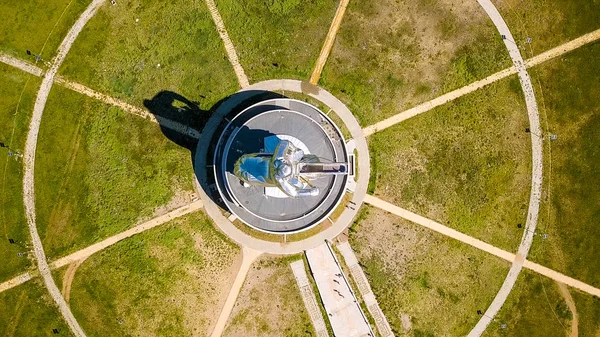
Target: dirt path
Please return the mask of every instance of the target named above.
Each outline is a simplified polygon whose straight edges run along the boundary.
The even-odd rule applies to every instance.
[[[364,201],[366,203],[386,211],[439,233],[457,240],[506,260],[511,262],[515,260],[516,255],[462,233],[453,229],[399,207],[382,200],[371,195],[366,195]]]
[[[237,53],[233,44],[228,34],[221,16],[217,8],[216,4],[214,0],[205,0],[207,6],[210,12],[219,34],[224,44],[228,58],[233,67],[235,73],[238,79],[239,84],[243,88],[247,87],[249,83],[248,79],[239,61]]]
[[[556,281],[558,286],[561,294],[565,300],[572,314],[571,329],[569,337],[578,337],[578,316],[576,306],[574,301],[566,285],[563,283]]]
[[[167,213],[108,238],[71,254],[58,259],[49,264],[49,269],[55,269],[84,260],[88,257],[124,239],[156,227],[169,221],[182,216],[193,212],[203,207],[202,201],[197,201],[178,208]],[[0,284],[0,293],[26,282],[34,277],[29,273],[24,273]]]
[[[221,336],[226,326],[228,320],[238,296],[246,278],[246,276],[252,264],[252,263],[263,253],[246,247],[243,247],[243,260],[227,298],[211,335],[213,337],[217,337]]]
[[[32,278],[31,274],[26,272],[15,277],[2,283],[0,283],[0,293],[3,293],[2,292],[10,289],[26,282]]]
[[[64,257],[58,259],[50,263],[50,268],[55,269],[82,260],[122,240],[156,227],[174,219],[193,212],[200,209],[203,205],[201,201],[197,201],[155,218],[139,225],[133,227],[125,231],[108,238]]]
[[[200,137],[200,132],[180,123],[160,116],[156,116],[146,110],[130,104],[118,99],[95,91],[81,84],[69,81],[60,76],[56,76],[56,83],[64,87],[87,96],[101,101],[107,104],[115,106],[130,113],[149,120],[162,126],[191,137],[197,139]]]
[[[42,76],[43,72],[42,69],[23,60],[19,59],[7,54],[0,52],[0,62],[4,63],[11,66],[15,67],[23,71],[38,77]]]
[[[521,266],[531,270],[549,278],[600,298],[600,289],[594,287],[590,285],[525,259],[521,253],[515,254],[506,251],[482,241],[452,229],[434,221],[421,216],[370,195],[366,195],[364,202],[415,223],[457,240],[510,262]],[[510,277],[517,276],[509,273]]]
[[[318,82],[325,64],[333,47],[334,42],[341,23],[346,9],[349,2],[349,0],[340,0],[338,7],[322,48],[314,69],[309,81],[311,84],[316,85]]]
[[[58,85],[101,101],[107,104],[115,106],[130,113],[149,120],[162,126],[196,139],[200,138],[200,133],[196,130],[177,122],[158,116],[153,115],[146,110],[127,103],[118,99],[95,91],[81,84],[69,81],[61,76],[55,76],[54,82]],[[43,70],[40,68],[27,62],[4,53],[0,53],[0,62],[17,68],[38,77],[43,76]]]
[[[61,291],[66,302],[69,303],[70,301],[70,295],[72,283],[76,272],[78,268],[85,260],[85,257],[84,259],[76,261],[70,264],[63,278],[62,285],[62,291]]]
[[[27,136],[23,162],[24,167],[23,188],[23,201],[35,257],[41,275],[45,285],[63,317],[74,335],[78,337],[85,336],[85,334],[75,318],[55,283],[51,273],[36,225],[34,182],[35,157],[40,125],[46,102],[57,72],[73,43],[85,25],[103,3],[103,0],[93,0],[73,25],[59,47],[51,66],[44,76],[35,102]]]
[[[517,73],[517,68],[512,66],[466,86],[447,93],[432,100],[421,104],[372,125],[368,126],[363,129],[365,136],[368,136],[397,124],[405,120],[431,110],[439,106],[447,103],[497,81]],[[582,36],[576,39],[547,51],[524,61],[525,68],[529,68],[565,54],[573,50],[600,39],[600,29]]]

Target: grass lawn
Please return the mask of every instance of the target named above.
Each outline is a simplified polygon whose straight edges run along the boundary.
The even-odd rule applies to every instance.
[[[315,336],[315,332],[302,299],[289,263],[302,257],[297,256],[288,258],[263,257],[254,263],[247,276],[223,334],[224,337],[250,336],[261,337],[271,336],[300,337]]]
[[[35,60],[35,56],[26,54],[26,50],[30,50],[32,54],[41,56],[42,60],[49,61],[55,56],[58,47],[78,17],[92,0],[29,0],[27,1],[3,1],[0,6],[0,51],[6,52],[20,58]]]
[[[287,78],[307,80],[312,72],[337,8],[339,0],[312,0],[308,1],[292,0],[274,0],[270,1],[260,0],[241,1],[229,0],[216,0],[218,8],[240,59],[240,62],[251,82],[279,78]]]
[[[600,95],[600,65],[597,61],[597,56],[600,52],[600,43],[596,43],[581,48],[563,57],[533,68],[532,75],[534,85],[541,106],[540,113],[547,119],[541,123],[547,134],[557,134],[557,139],[549,142],[549,137],[545,138],[544,148],[545,152],[544,203],[540,209],[541,220],[538,231],[548,233],[548,239],[536,238],[530,254],[532,260],[599,288],[600,286],[600,228],[600,206],[598,202],[600,198],[600,147],[600,104],[597,99]]]
[[[89,258],[79,267],[73,283],[70,302],[73,312],[88,336],[192,336],[205,336],[209,335],[232,284],[241,256],[239,249],[214,229],[214,225],[204,213],[197,212],[118,243]]]
[[[384,0],[375,2],[351,1],[348,7],[332,52],[325,67],[320,84],[343,101],[356,116],[362,126],[369,125],[447,92],[475,81],[511,65],[508,54],[496,29],[476,1],[423,0],[414,2],[404,1]]]
[[[580,36],[600,28],[600,2],[587,0],[555,0],[551,1],[537,0],[524,1],[516,0],[492,0],[498,8],[511,31],[516,42],[519,46],[524,57],[530,57],[567,42]],[[526,43],[527,37],[531,37],[531,44]]]
[[[0,111],[0,140],[6,147],[0,148],[0,168],[1,172],[0,195],[0,260],[2,264],[0,271],[0,282],[7,280],[16,274],[24,271],[30,264],[27,257],[17,257],[18,253],[27,251],[26,245],[29,241],[29,237],[22,199],[22,159],[17,156],[8,156],[9,151],[23,153],[29,119],[34,104],[36,91],[41,83],[39,79],[4,64],[0,64]],[[10,244],[9,239],[13,239],[16,243]]]
[[[600,336],[600,299],[590,295],[571,290],[571,293],[577,308],[579,319],[579,336]]]
[[[542,336],[546,337],[557,336],[568,336],[571,329],[571,323],[572,315],[555,281],[549,279],[524,269],[519,276],[517,281],[507,300],[498,314],[495,321],[490,324],[483,336],[489,337],[494,336],[512,336],[516,337],[529,336]],[[584,334],[580,332],[580,336],[593,336]],[[575,292],[571,289],[571,293]]]
[[[34,336],[72,336],[67,324],[63,321],[50,296],[38,279],[0,293],[0,327],[0,335],[5,336],[21,336],[25,337]],[[52,329],[58,329],[59,335],[53,333]]]
[[[139,222],[189,202],[188,193],[193,190],[192,182],[193,176],[190,152],[167,139],[156,124],[55,85],[50,95],[42,121],[37,150],[36,167],[36,200],[38,229],[48,256],[54,258],[64,255],[131,227]]]
[[[60,71],[69,78],[112,96],[118,97],[138,106],[142,106],[145,99],[150,99],[160,91],[167,90],[177,93],[198,104],[201,109],[208,110],[218,101],[238,90],[237,81],[211,17],[203,1],[196,1],[122,0],[115,6],[106,3],[86,26],[74,44]]]
[[[465,336],[473,327],[479,319],[478,310],[485,311],[498,291],[509,268],[509,264],[493,256],[372,207],[364,207],[357,221],[350,231],[350,241],[365,272],[375,295],[396,336],[406,335],[410,331],[412,336]]]
[[[525,223],[529,197],[531,174],[530,135],[524,131],[528,124],[527,114],[519,83],[515,75],[418,116],[375,134],[369,138],[372,162],[371,188],[375,195],[392,203],[509,251],[515,251],[524,231],[516,226]]]

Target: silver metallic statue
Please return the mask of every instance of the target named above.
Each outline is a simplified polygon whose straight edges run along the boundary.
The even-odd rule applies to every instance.
[[[304,151],[296,147],[289,140],[281,140],[277,145],[273,154],[265,153],[246,154],[239,158],[235,164],[234,171],[235,176],[242,180],[247,185],[270,187],[277,187],[289,197],[307,197],[319,195],[319,189],[311,184],[310,181],[326,175],[347,174],[348,170],[348,163],[321,163],[317,156],[303,153]]]

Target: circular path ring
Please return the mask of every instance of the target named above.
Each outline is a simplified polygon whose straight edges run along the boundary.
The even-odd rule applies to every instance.
[[[240,246],[271,254],[296,254],[315,247],[338,236],[351,224],[358,212],[366,195],[370,174],[370,158],[366,139],[359,124],[352,113],[339,99],[320,87],[299,80],[284,79],[280,80],[269,80],[257,83],[243,89],[222,103],[215,111],[204,128],[199,141],[195,156],[195,170],[199,185],[199,195],[203,202],[206,212],[213,220],[219,229]],[[262,240],[244,233],[223,215],[220,208],[206,193],[209,188],[207,181],[207,161],[208,147],[204,144],[210,144],[215,131],[222,120],[231,110],[244,101],[266,91],[277,91],[301,93],[309,96],[324,104],[338,115],[350,132],[358,153],[358,177],[351,201],[354,204],[352,208],[346,207],[340,216],[333,224],[317,234],[306,239],[282,244],[283,243]]]

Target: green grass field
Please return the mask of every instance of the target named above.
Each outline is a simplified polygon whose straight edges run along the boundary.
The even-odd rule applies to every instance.
[[[218,8],[246,73],[251,82],[279,78],[290,78],[304,80],[308,80],[318,57],[337,7],[339,0],[314,0],[310,1],[288,0],[275,0],[271,1],[255,0],[241,2],[230,0],[216,0]]]
[[[27,257],[19,257],[17,253],[26,252],[29,238],[22,200],[22,159],[17,156],[8,156],[9,151],[23,153],[27,130],[27,127],[35,99],[35,94],[40,83],[39,79],[0,63],[0,110],[0,140],[6,147],[0,148],[0,169],[1,173],[0,194],[0,261],[2,261],[2,268],[0,268],[0,282],[8,279],[16,274],[24,271],[30,264]],[[8,239],[13,239],[16,244],[10,244]]]
[[[232,284],[240,255],[239,249],[215,229],[208,217],[201,212],[197,212],[120,242],[87,259],[79,268],[74,280],[71,295],[71,309],[88,336],[144,336],[155,335],[172,336],[209,335]]]
[[[238,85],[232,68],[226,56],[224,48],[206,6],[203,1],[193,2],[180,0],[168,2],[160,1],[122,0],[115,6],[105,4],[86,26],[74,44],[60,71],[65,76],[100,91],[125,100],[137,106],[142,106],[144,100],[153,98],[159,91],[168,90],[177,93],[198,104],[201,109],[208,110],[218,101],[237,91]]]
[[[0,5],[0,51],[8,53],[20,58],[35,61],[35,56],[26,54],[26,50],[30,50],[32,54],[41,56],[44,61],[50,61],[55,55],[58,47],[75,21],[91,1],[87,0],[31,0],[27,1],[3,1]],[[43,61],[37,64],[43,66]]]
[[[532,260],[566,274],[596,287],[600,287],[600,226],[600,207],[597,202],[600,198],[600,177],[598,173],[600,169],[600,104],[597,99],[600,95],[600,66],[597,61],[597,56],[600,51],[600,43],[596,42],[557,59],[532,69],[532,77],[541,108],[540,112],[545,119],[542,125],[546,132],[544,146],[545,154],[545,186],[544,203],[540,210],[541,219],[537,230],[548,234],[548,239],[536,238],[530,254]],[[550,141],[550,134],[556,134],[558,139]]]
[[[512,0],[493,0],[510,29],[515,41],[518,45],[524,58],[538,54],[590,32],[600,27],[600,5],[599,1],[581,0],[555,0],[551,1],[537,0],[526,1]],[[531,38],[531,43],[526,43],[527,37]]]
[[[496,83],[430,111],[375,134],[369,138],[372,160],[372,185],[375,195],[397,205],[509,251],[514,251],[520,241],[523,229],[519,229],[516,225],[525,223],[530,189],[530,135],[524,131],[528,125],[527,114],[518,81],[515,76]]]
[[[435,1],[402,2],[387,0],[375,2],[350,2],[332,52],[327,62],[320,84],[342,100],[356,116],[360,124],[366,126],[447,92],[475,81],[511,65],[503,43],[492,23],[475,1],[457,2]]]
[[[379,303],[396,336],[408,335],[415,336],[465,336],[480,318],[476,310],[485,311],[498,290],[508,270],[508,263],[493,256],[372,207],[364,207],[357,221],[350,231],[350,242],[356,253]]]
[[[156,124],[60,87],[54,87],[49,98],[41,125],[36,162],[36,190],[37,224],[47,255],[52,258],[61,256],[131,227],[142,220],[152,217],[158,206],[165,210],[189,202],[188,195],[192,188],[193,175],[190,152],[167,139]]]
[[[578,312],[579,320],[579,336],[600,336],[600,299],[591,295],[578,292],[572,290],[571,292]]]
[[[489,325],[484,336],[488,337],[495,336],[548,336],[570,336],[572,315],[565,301],[560,292],[556,282],[527,270],[523,270],[520,275],[514,288],[500,311],[496,316],[496,320]],[[580,334],[580,336],[593,336],[591,335]]]
[[[232,312],[223,335],[224,337],[251,336],[261,337],[272,336],[299,337],[316,336],[303,302],[289,263],[302,257],[299,256],[281,258],[268,256],[260,258],[250,269]]]
[[[46,290],[40,281],[30,281],[25,284],[1,293],[0,294],[0,335],[5,336],[72,336],[71,332],[66,324],[61,318],[59,313]],[[59,335],[54,334],[52,329],[58,329]]]

